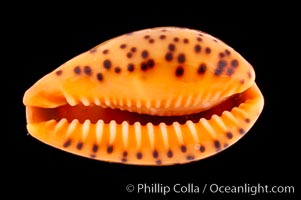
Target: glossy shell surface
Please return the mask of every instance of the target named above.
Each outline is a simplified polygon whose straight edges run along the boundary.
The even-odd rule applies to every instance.
[[[122,35],[102,43],[95,47],[71,59],[40,79],[30,88],[24,94],[23,102],[26,107],[27,129],[32,136],[50,145],[68,152],[87,157],[104,161],[141,165],[167,165],[190,162],[202,159],[217,153],[238,141],[253,125],[261,113],[264,103],[263,97],[255,82],[255,72],[252,66],[237,52],[219,39],[201,31],[177,27],[159,27],[137,31]]]

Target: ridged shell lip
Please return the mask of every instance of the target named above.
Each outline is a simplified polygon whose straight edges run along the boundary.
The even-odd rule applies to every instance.
[[[114,108],[106,108],[87,101],[83,103],[82,102],[72,105],[67,104],[53,108],[44,108],[32,106],[26,106],[26,114],[28,123],[39,123],[51,120],[59,121],[64,118],[70,123],[74,120],[77,119],[80,123],[84,123],[85,120],[89,120],[93,123],[97,123],[98,120],[102,120],[106,123],[110,123],[110,121],[115,120],[119,124],[126,120],[131,125],[138,122],[145,126],[149,122],[155,125],[162,123],[169,125],[175,122],[182,124],[186,123],[186,121],[190,120],[193,122],[198,122],[202,118],[209,120],[214,114],[219,116],[225,111],[231,111],[234,107],[238,107],[242,103],[243,103],[253,95],[250,89],[243,92],[233,95],[221,103],[207,110],[197,113],[187,115],[177,116],[161,116],[142,114],[127,111]]]

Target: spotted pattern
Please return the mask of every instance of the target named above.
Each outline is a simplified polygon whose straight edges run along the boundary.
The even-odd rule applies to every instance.
[[[136,158],[140,160],[141,159],[142,159],[143,156],[141,152],[138,152],[136,156],[138,157]]]
[[[178,62],[180,63],[184,63],[185,61],[185,54],[182,53],[178,55]]]
[[[125,44],[121,44],[120,47],[122,49],[124,49],[128,46]]]
[[[113,152],[113,146],[111,145],[110,144],[107,148],[107,153],[110,154]]]
[[[181,66],[180,66],[176,68],[175,75],[178,77],[180,77],[184,75],[184,68]]]
[[[206,71],[207,67],[205,63],[203,63],[199,65],[197,72],[199,74],[204,74]]]
[[[214,142],[214,147],[218,150],[220,150],[221,146],[221,145],[220,141],[216,140]]]
[[[149,54],[147,50],[143,50],[141,54],[142,58],[144,58],[144,59],[148,57],[148,53]]]
[[[210,47],[206,47],[205,50],[205,51],[206,54],[210,54],[211,52],[211,48]]]
[[[183,144],[180,148],[181,152],[185,153],[187,151],[187,147],[184,145]]]
[[[129,65],[128,63],[127,69],[129,72],[133,72],[134,70],[134,65],[130,63]]]
[[[153,152],[153,156],[154,158],[158,158],[159,154],[157,150],[154,150]]]
[[[111,68],[112,64],[110,60],[105,60],[103,63],[104,68],[109,69]]]
[[[119,74],[121,72],[121,68],[119,67],[115,67],[114,69],[115,73]]]
[[[159,165],[163,164],[162,163],[162,161],[160,160],[156,160],[156,164]]]
[[[89,76],[92,74],[92,71],[90,66],[85,66],[84,69],[84,73]]]
[[[83,148],[83,142],[78,142],[76,146],[77,149],[80,150]]]
[[[95,153],[98,151],[98,145],[96,144],[95,143],[92,147],[92,152]]]
[[[198,53],[201,51],[201,46],[198,44],[194,46],[194,50],[197,54]]]
[[[228,139],[232,139],[233,138],[233,134],[231,132],[227,132],[226,135],[226,136]]]
[[[168,46],[168,50],[171,51],[175,51],[175,45],[173,44],[169,44]]]
[[[164,39],[166,38],[166,35],[160,35],[160,37],[159,38],[163,40]]]
[[[173,156],[173,153],[170,149],[167,153],[167,157],[170,158],[174,157]]]
[[[62,70],[58,70],[54,73],[57,73],[55,74],[59,76],[62,75]]]
[[[78,66],[77,65],[74,69],[74,73],[79,75],[80,73],[81,75],[81,68]]]
[[[131,52],[135,53],[137,50],[137,48],[136,47],[132,47],[131,50]]]
[[[245,132],[245,130],[241,128],[240,127],[238,131],[240,134],[244,134]]]
[[[187,155],[186,159],[189,161],[194,160],[196,158],[192,155]]]
[[[203,153],[205,152],[205,147],[202,145],[200,145],[199,150],[202,154]]]
[[[104,78],[103,77],[102,73],[97,73],[96,78],[98,79],[96,80],[103,81]]]
[[[208,42],[202,33],[198,33],[193,37],[186,38],[182,36],[178,36],[168,35],[167,29],[160,30],[167,33],[161,33],[157,35],[148,34],[143,36],[145,40],[143,45],[137,44],[133,44],[130,39],[124,43],[120,43],[115,47],[103,49],[96,47],[88,52],[95,54],[89,56],[99,56],[97,63],[97,68],[90,63],[75,65],[68,69],[75,75],[82,75],[83,80],[89,80],[103,82],[104,85],[109,81],[112,75],[119,77],[127,76],[134,77],[142,73],[141,77],[148,79],[148,70],[154,68],[154,71],[165,65],[161,63],[165,61],[170,64],[165,66],[170,68],[170,72],[165,76],[175,76],[177,80],[186,80],[192,72],[195,78],[204,79],[208,77],[204,75],[212,73],[216,76],[226,75],[231,76],[244,65],[242,61],[237,59],[235,52],[226,48],[217,50],[210,45],[211,41]],[[237,136],[237,133],[242,134],[246,132],[242,127],[235,130],[228,131],[222,133],[222,137],[215,140],[211,141],[211,147],[206,151],[210,151],[213,146],[218,152],[222,147],[226,147],[230,144],[232,139]],[[180,150],[183,154],[182,157],[188,161],[197,160],[200,153],[204,153],[206,149],[204,145],[200,145],[195,147],[197,153],[188,151],[184,144],[180,146]],[[156,150],[150,151],[153,164],[160,165],[166,160],[162,160],[165,154],[166,159],[173,159],[174,153],[171,149],[164,152]],[[93,145],[88,145],[88,150],[91,158],[95,158],[101,146],[92,143]],[[252,77],[252,72],[250,69],[244,72],[244,76],[240,79],[240,83],[244,84],[248,79]],[[128,151],[123,151],[118,158],[119,162],[128,162]],[[73,145],[71,138],[61,143],[65,149]],[[68,71],[56,70],[53,75],[61,76],[67,74]],[[113,145],[108,145],[105,150],[108,154],[112,154],[114,151]],[[143,160],[143,156],[142,152],[136,151],[134,154],[138,160]],[[78,150],[82,150],[84,143],[79,141],[74,147]],[[160,43],[164,44],[158,53],[152,50]],[[116,48],[122,54],[119,59],[115,59]],[[246,118],[241,121],[249,124],[252,119]],[[207,63],[207,58],[216,59],[211,63]],[[219,40],[209,38],[215,42]],[[191,55],[196,56],[191,60]],[[159,54],[160,58],[155,58]],[[197,62],[189,62],[192,60]],[[149,157],[144,157],[145,160]],[[104,83],[104,77],[106,78]]]
[[[63,147],[67,148],[68,147],[71,145],[71,140],[69,138],[63,145]]]
[[[169,52],[165,55],[165,59],[168,61],[171,61],[173,58],[173,54],[170,52]]]

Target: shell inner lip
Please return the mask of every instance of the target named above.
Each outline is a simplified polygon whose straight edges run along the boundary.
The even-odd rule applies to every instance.
[[[207,110],[198,113],[186,115],[178,116],[158,116],[154,115],[140,114],[133,112],[122,110],[110,108],[105,108],[92,104],[88,106],[84,106],[83,104],[79,104],[74,106],[71,106],[68,104],[54,108],[43,108],[31,106],[26,106],[27,112],[27,123],[38,123],[53,120],[59,121],[65,117],[70,124],[76,118],[80,123],[84,123],[85,120],[89,120],[93,123],[97,123],[98,120],[102,120],[106,123],[110,123],[110,121],[115,120],[117,124],[121,124],[123,121],[127,121],[131,125],[139,121],[141,125],[145,125],[150,122],[154,125],[157,125],[163,122],[167,125],[171,125],[173,122],[177,122],[181,124],[185,124],[189,120],[195,123],[198,122],[202,117],[208,120],[214,115],[221,116],[224,111],[231,111],[234,107],[238,107],[240,104],[245,102],[248,98],[248,90],[244,91],[244,92],[232,95],[227,99],[219,104]]]

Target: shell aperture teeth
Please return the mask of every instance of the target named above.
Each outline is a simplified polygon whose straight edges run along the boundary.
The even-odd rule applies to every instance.
[[[194,123],[198,122],[202,119],[205,120],[209,120],[214,115],[221,115],[225,111],[230,111],[234,108],[239,106],[245,99],[248,92],[247,91],[240,94],[234,95],[216,106],[204,111],[192,114],[183,115],[177,116],[162,116],[143,114],[115,108],[109,99],[103,101],[95,97],[92,103],[86,98],[80,98],[80,101],[70,97],[65,99],[71,99],[72,105],[66,105],[60,106],[56,108],[40,109],[34,111],[41,113],[43,112],[47,113],[51,113],[51,115],[47,114],[41,115],[42,116],[38,121],[46,121],[51,119],[49,118],[44,118],[45,116],[50,117],[58,121],[64,117],[68,122],[72,122],[75,118],[81,123],[88,123],[87,120],[91,123],[96,124],[98,120],[102,120],[109,125],[113,119],[117,124],[121,124],[125,121],[132,125],[138,122],[142,125],[145,125],[150,122],[154,125],[158,125],[162,122],[166,124],[166,125],[170,125],[174,122],[178,122],[180,124],[185,124],[188,120],[189,128],[192,130],[194,130],[190,123]],[[191,101],[189,96],[185,101]],[[183,98],[179,98],[181,99],[177,101],[182,101]],[[156,110],[154,109],[153,113],[156,113]],[[112,105],[109,108],[108,105]]]

